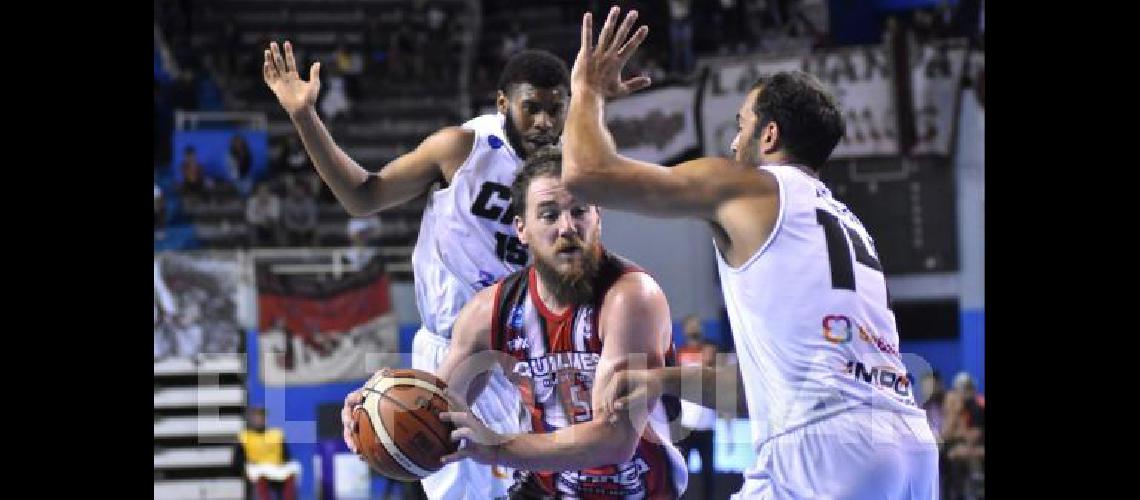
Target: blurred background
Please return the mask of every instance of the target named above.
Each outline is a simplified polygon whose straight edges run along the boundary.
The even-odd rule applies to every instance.
[[[756,76],[788,69],[811,71],[835,92],[844,109],[847,131],[822,178],[862,219],[874,238],[886,273],[904,356],[942,446],[943,498],[984,498],[984,2],[976,0],[651,0],[611,2],[556,0],[155,0],[154,7],[154,498],[253,498],[260,485],[244,480],[247,466],[267,456],[293,469],[286,483],[270,477],[271,487],[294,491],[297,498],[422,498],[417,485],[392,484],[368,471],[342,444],[338,411],[345,395],[381,366],[410,366],[411,336],[419,326],[409,262],[426,197],[373,217],[351,218],[317,176],[288,119],[261,80],[262,49],[272,40],[292,40],[301,67],[322,61],[322,95],[316,107],[339,145],[362,166],[373,171],[411,149],[431,132],[493,110],[495,80],[507,57],[524,48],[546,48],[572,64],[584,10],[603,15],[611,4],[638,10],[651,32],[629,70],[653,76],[652,88],[607,105],[607,120],[622,154],[668,164],[705,155],[728,155],[738,106]],[[689,329],[717,348],[723,362],[732,363],[734,347],[723,307],[708,230],[697,222],[653,219],[605,210],[602,241],[650,270],[669,296],[679,348]],[[688,415],[684,425],[709,433],[712,446],[691,444],[689,498],[726,498],[741,485],[740,471],[753,460],[743,403],[708,418]]]

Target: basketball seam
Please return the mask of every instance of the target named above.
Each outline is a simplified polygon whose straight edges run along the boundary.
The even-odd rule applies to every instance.
[[[409,473],[422,479],[436,471],[427,470],[423,468],[417,463],[409,458],[396,444],[384,424],[378,408],[378,403],[370,403],[366,398],[365,405],[366,411],[369,410],[368,406],[372,406],[369,417],[374,413],[380,425],[372,424],[373,429],[376,433],[381,445],[396,462]]]
[[[450,439],[444,439],[432,429],[431,425],[418,415],[411,409],[398,400],[385,394],[380,394],[380,396],[394,403],[418,421],[435,437],[443,444],[443,448],[448,448],[450,443]]]

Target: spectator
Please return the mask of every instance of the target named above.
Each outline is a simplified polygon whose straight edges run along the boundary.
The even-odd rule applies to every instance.
[[[353,269],[359,269],[364,267],[372,257],[376,255],[375,249],[368,244],[370,240],[379,236],[381,227],[380,219],[376,216],[350,218],[347,224],[347,234],[349,238],[351,247],[345,257],[346,263]]]
[[[345,94],[350,102],[356,100],[359,96],[359,89],[358,76],[362,73],[364,64],[362,56],[358,50],[350,49],[343,42],[338,44],[337,48],[333,54],[333,58],[338,74],[344,78]]]
[[[702,490],[691,489],[700,498],[711,498],[714,489],[713,434],[717,415],[715,410],[682,400],[681,422],[687,432],[682,432],[683,438],[677,445],[686,464],[688,463],[692,450],[697,449],[701,464],[700,474]],[[713,344],[705,342],[699,317],[695,315],[688,315],[683,320],[683,327],[685,338],[685,345],[677,351],[677,361],[679,366],[701,366],[714,367],[717,349]]]
[[[691,15],[691,8],[692,0],[668,0],[670,19],[671,70],[681,76],[686,75],[694,68],[694,58],[692,42],[693,34]]]
[[[330,71],[328,76],[324,78],[327,85],[327,90],[320,102],[321,112],[325,119],[329,121],[335,121],[340,115],[349,113],[351,109],[351,104],[347,94],[345,78],[339,71]]]
[[[246,212],[246,217],[250,232],[250,246],[255,247],[276,246],[284,244],[281,231],[280,200],[272,191],[268,183],[259,183],[255,195],[247,201]]]
[[[248,143],[242,135],[236,134],[231,137],[226,159],[228,172],[238,190],[245,196],[249,194],[251,189],[252,175],[252,159]]]
[[[516,20],[512,20],[509,32],[505,33],[501,39],[500,56],[501,59],[500,64],[504,63],[508,59],[516,53],[526,49],[528,44],[528,35],[522,31],[520,23]]]
[[[180,168],[182,177],[179,190],[185,199],[190,200],[200,201],[212,193],[214,187],[212,179],[205,175],[203,168],[197,159],[196,151],[193,146],[186,146]]]
[[[921,393],[925,399],[921,407],[926,411],[928,420],[932,429],[936,436],[940,436],[943,422],[943,414],[944,400],[946,395],[940,373],[933,371],[925,375],[921,381]]]
[[[293,178],[292,182],[287,183],[288,194],[282,206],[282,220],[288,246],[317,246],[318,207],[310,192],[308,184]]]
[[[388,67],[389,77],[395,80],[405,80],[410,76],[411,68],[410,60],[415,59],[416,48],[415,37],[407,23],[399,23],[397,28],[393,31],[389,42],[388,59]]]
[[[951,500],[976,497],[984,479],[984,397],[976,392],[975,382],[967,372],[961,372],[955,377],[953,389],[948,392],[944,401],[944,416],[942,428],[943,454],[946,463],[944,481],[945,491],[944,498]]]
[[[296,477],[299,467],[295,461],[291,461],[283,429],[267,427],[265,409],[256,407],[250,410],[247,427],[239,433],[235,456],[235,464],[247,479],[247,497],[259,500],[271,500],[271,488],[284,500],[292,500],[297,498]]]
[[[713,14],[714,23],[717,32],[721,34],[717,50],[719,54],[724,55],[734,52],[739,54],[745,52],[743,28],[745,21],[741,0],[717,0],[717,7]]]

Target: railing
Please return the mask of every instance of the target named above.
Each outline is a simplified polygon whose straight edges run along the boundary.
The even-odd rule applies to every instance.
[[[195,130],[201,128],[207,128],[234,127],[245,128],[263,131],[268,130],[268,121],[265,113],[257,112],[210,112],[182,111],[175,111],[175,127],[177,131]],[[209,127],[205,125],[219,124]]]

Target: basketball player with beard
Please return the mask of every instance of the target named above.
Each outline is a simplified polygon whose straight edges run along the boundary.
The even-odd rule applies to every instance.
[[[457,127],[445,127],[423,140],[414,150],[395,159],[374,173],[365,170],[336,144],[314,109],[320,87],[320,62],[311,65],[308,82],[300,79],[291,43],[286,40],[282,51],[274,41],[264,53],[263,78],[293,123],[319,175],[350,214],[359,218],[429,195],[412,257],[417,304],[422,324],[413,341],[412,367],[433,373],[446,354],[456,313],[476,292],[527,264],[527,252],[513,231],[509,189],[520,164],[537,149],[557,142],[562,130],[568,96],[568,73],[565,63],[547,51],[525,50],[508,59],[498,82],[497,113],[479,116]],[[493,469],[470,461],[449,466],[421,482],[430,500],[482,500],[503,496],[511,483],[509,470]],[[473,407],[490,426],[506,433],[519,428],[520,403],[517,390],[501,373],[491,374],[487,389]],[[350,409],[361,401],[360,390],[348,394],[342,416],[346,443],[352,449]]]
[[[614,421],[597,412],[597,386],[634,356],[646,366],[659,367],[674,364],[668,301],[656,281],[635,264],[602,248],[600,210],[571,196],[560,183],[561,152],[553,147],[544,149],[529,159],[512,186],[517,233],[532,255],[532,264],[478,293],[462,310],[453,330],[452,348],[437,374],[448,382],[451,394],[468,396],[483,390],[485,360],[497,357],[514,375],[530,417],[527,433],[502,435],[488,428],[473,414],[463,411],[464,401],[453,397],[453,411],[440,414],[442,420],[454,422],[453,438],[464,443],[457,453],[444,457],[444,463],[468,461],[509,466],[518,470],[511,498],[570,498],[593,499],[626,498],[679,499],[688,482],[684,462],[669,438],[665,405],[654,402],[648,413]]]

